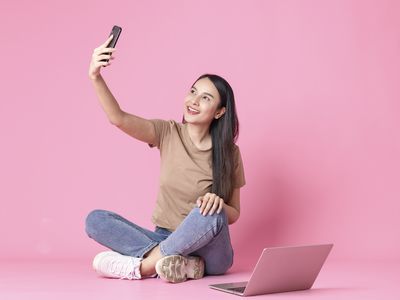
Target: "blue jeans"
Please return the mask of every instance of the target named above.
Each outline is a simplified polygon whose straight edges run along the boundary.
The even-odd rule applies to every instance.
[[[125,255],[143,258],[145,254],[158,245],[160,245],[161,254],[165,256],[176,254],[186,256],[199,256],[203,258],[205,262],[205,275],[218,275],[223,274],[232,266],[234,253],[230,239],[227,217],[223,209],[220,214],[216,214],[204,216],[200,214],[200,209],[196,207],[189,213],[176,230],[172,232],[160,227],[156,226],[154,231],[143,228],[133,223],[119,215],[113,212],[99,209],[91,211],[86,218],[86,232],[90,238],[118,253]]]

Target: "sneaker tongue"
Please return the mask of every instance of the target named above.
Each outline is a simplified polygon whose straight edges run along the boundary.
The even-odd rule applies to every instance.
[[[141,261],[144,259],[136,257],[128,256],[119,254],[119,255],[108,256],[106,261],[104,261],[104,268],[102,274],[110,276],[116,278],[125,279],[123,278],[132,279],[141,279],[140,269]]]
[[[127,263],[124,265],[126,266],[125,269],[122,269],[123,273],[121,273],[122,278],[135,279],[141,279],[140,267],[142,259],[140,258],[133,257],[129,257],[129,259]]]
[[[118,259],[111,261],[109,267],[110,265],[110,270],[109,268],[110,273],[114,274],[122,278],[128,277],[129,273],[128,269],[132,268],[131,267],[131,263],[128,261],[122,261]]]
[[[134,270],[134,263],[132,259],[129,259],[121,260],[121,258],[117,258],[119,259],[112,260],[109,265],[109,269],[110,273],[111,273],[121,278],[121,279],[126,278],[131,279],[133,278],[132,274]]]

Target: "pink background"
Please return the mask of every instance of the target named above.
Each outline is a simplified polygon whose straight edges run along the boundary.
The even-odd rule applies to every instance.
[[[96,97],[87,73],[93,49],[104,42],[115,23],[123,28],[113,64],[101,72],[123,110],[148,118],[181,119],[183,98],[196,78],[206,72],[219,74],[228,80],[234,89],[240,123],[239,145],[242,153],[247,184],[241,192],[242,217],[231,228],[237,267],[256,261],[263,247],[332,242],[336,244],[329,259],[399,259],[400,247],[400,191],[399,80],[400,58],[400,1],[185,1],[2,1],[0,12],[2,44],[0,122],[1,137],[0,174],[1,189],[0,232],[1,240],[0,257],[4,259],[44,259],[91,258],[104,248],[87,237],[84,228],[85,217],[92,210],[98,208],[112,210],[145,227],[152,228],[150,217],[157,196],[159,168],[159,151],[130,137],[109,123]]]

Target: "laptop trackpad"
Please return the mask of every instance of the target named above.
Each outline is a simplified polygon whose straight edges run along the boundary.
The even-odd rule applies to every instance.
[[[223,284],[216,284],[210,285],[217,288],[226,289],[234,289],[242,287],[245,287],[247,285],[248,281],[246,281],[242,282],[227,283]]]

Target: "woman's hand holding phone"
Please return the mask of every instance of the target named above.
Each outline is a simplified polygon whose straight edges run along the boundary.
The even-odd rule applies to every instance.
[[[89,70],[89,78],[92,79],[96,79],[100,74],[100,69],[102,66],[105,67],[111,64],[111,60],[116,58],[112,56],[113,52],[117,50],[114,48],[109,48],[107,47],[113,38],[113,35],[110,35],[106,41],[98,47],[94,49],[91,60]],[[100,61],[103,60],[105,61]]]

